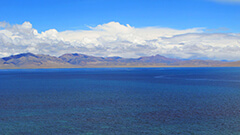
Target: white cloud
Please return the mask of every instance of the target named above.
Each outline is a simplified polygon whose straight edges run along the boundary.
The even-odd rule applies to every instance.
[[[67,53],[81,53],[98,56],[110,56],[133,57],[137,57],[145,55],[152,55],[159,54],[172,57],[183,58],[201,58],[218,59],[239,60],[240,56],[240,35],[228,33],[224,34],[214,34],[204,33],[205,28],[194,28],[182,30],[179,30],[167,28],[149,27],[145,28],[135,28],[129,25],[123,25],[117,22],[111,22],[94,27],[90,27],[90,30],[85,30],[67,31],[59,32],[55,29],[51,29],[44,32],[39,33],[36,29],[32,28],[32,24],[29,22],[24,22],[23,24],[11,25],[7,23],[0,23],[1,30],[0,31],[0,57],[26,52],[30,52],[40,54],[48,54],[58,56]]]
[[[5,22],[0,22],[0,28],[1,28],[5,27],[9,24]]]

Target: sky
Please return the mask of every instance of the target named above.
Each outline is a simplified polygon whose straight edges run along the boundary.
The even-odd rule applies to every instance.
[[[240,60],[240,29],[239,25],[240,19],[240,0],[20,0],[2,0],[0,6],[0,57],[3,57],[19,53],[30,52],[40,54],[47,54],[59,56],[65,53],[80,53],[97,56],[109,56],[136,57],[154,55],[158,54],[173,58],[192,59],[234,60]]]

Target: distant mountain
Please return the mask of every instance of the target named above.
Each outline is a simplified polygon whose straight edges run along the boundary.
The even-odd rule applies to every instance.
[[[175,66],[179,66],[194,67],[199,67],[197,66],[204,67],[213,67],[217,66],[217,67],[222,65],[222,64],[226,63],[226,62],[211,60],[200,60],[194,59],[196,60],[187,60],[181,61],[174,63]]]
[[[87,65],[89,63],[95,62],[104,61],[104,58],[99,57],[89,56],[88,55],[73,53],[75,54],[65,54],[59,57],[62,60],[73,65]]]
[[[78,54],[74,53],[76,54],[65,54],[59,57],[60,59],[73,65],[77,65],[86,66],[86,65],[91,66],[139,66],[143,65],[147,66],[148,65],[159,64],[172,63],[175,61],[180,61],[180,60],[168,58],[159,55],[147,57],[134,58],[130,58],[114,57],[98,57],[90,56],[82,54]]]
[[[62,59],[53,56],[45,55],[37,55],[30,53],[21,53],[23,54],[14,55],[7,57],[2,58],[3,62],[4,61],[0,66],[1,67],[17,68],[18,67],[34,68],[38,67],[43,68],[60,67],[64,66],[65,67],[71,66],[72,65],[68,63],[63,61]]]
[[[173,64],[177,62],[181,62],[182,60],[179,59],[169,58],[159,55],[154,55],[156,56],[149,56],[137,58],[139,59],[137,60],[143,63],[164,63],[168,65],[169,64]]]
[[[150,56],[146,56],[138,58],[133,58],[111,57],[98,57],[75,53],[71,54],[65,54],[59,57],[52,56],[48,55],[38,55],[31,53],[21,53],[23,54],[14,55],[7,57],[1,58],[0,61],[0,68],[4,69],[9,68],[69,68],[92,67],[210,67],[235,66],[240,67],[240,61],[234,62],[229,62],[209,60],[184,60],[172,58],[168,58],[160,55]]]
[[[240,61],[236,61],[234,62],[227,62],[221,65],[221,66],[232,67],[240,67]]]

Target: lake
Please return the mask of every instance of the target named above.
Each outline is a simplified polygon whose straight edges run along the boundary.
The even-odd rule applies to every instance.
[[[111,135],[116,134],[147,135],[169,135],[173,134],[192,135],[240,135],[240,68],[88,68],[81,69],[28,69],[0,70],[0,134],[7,134],[11,135],[20,134],[28,135],[39,134],[47,135],[48,134],[84,134]]]

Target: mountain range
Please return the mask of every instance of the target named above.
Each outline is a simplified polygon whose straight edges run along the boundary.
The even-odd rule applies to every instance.
[[[28,53],[23,53],[16,55],[12,55],[8,57],[0,58],[0,69],[23,68],[70,68],[93,67],[240,67],[240,61],[231,62],[211,60],[201,60],[197,59],[193,60],[185,60],[173,58],[169,58],[159,55],[151,56],[147,56],[136,58],[109,57],[98,57],[75,53],[69,54],[65,54],[59,57],[47,55]]]

